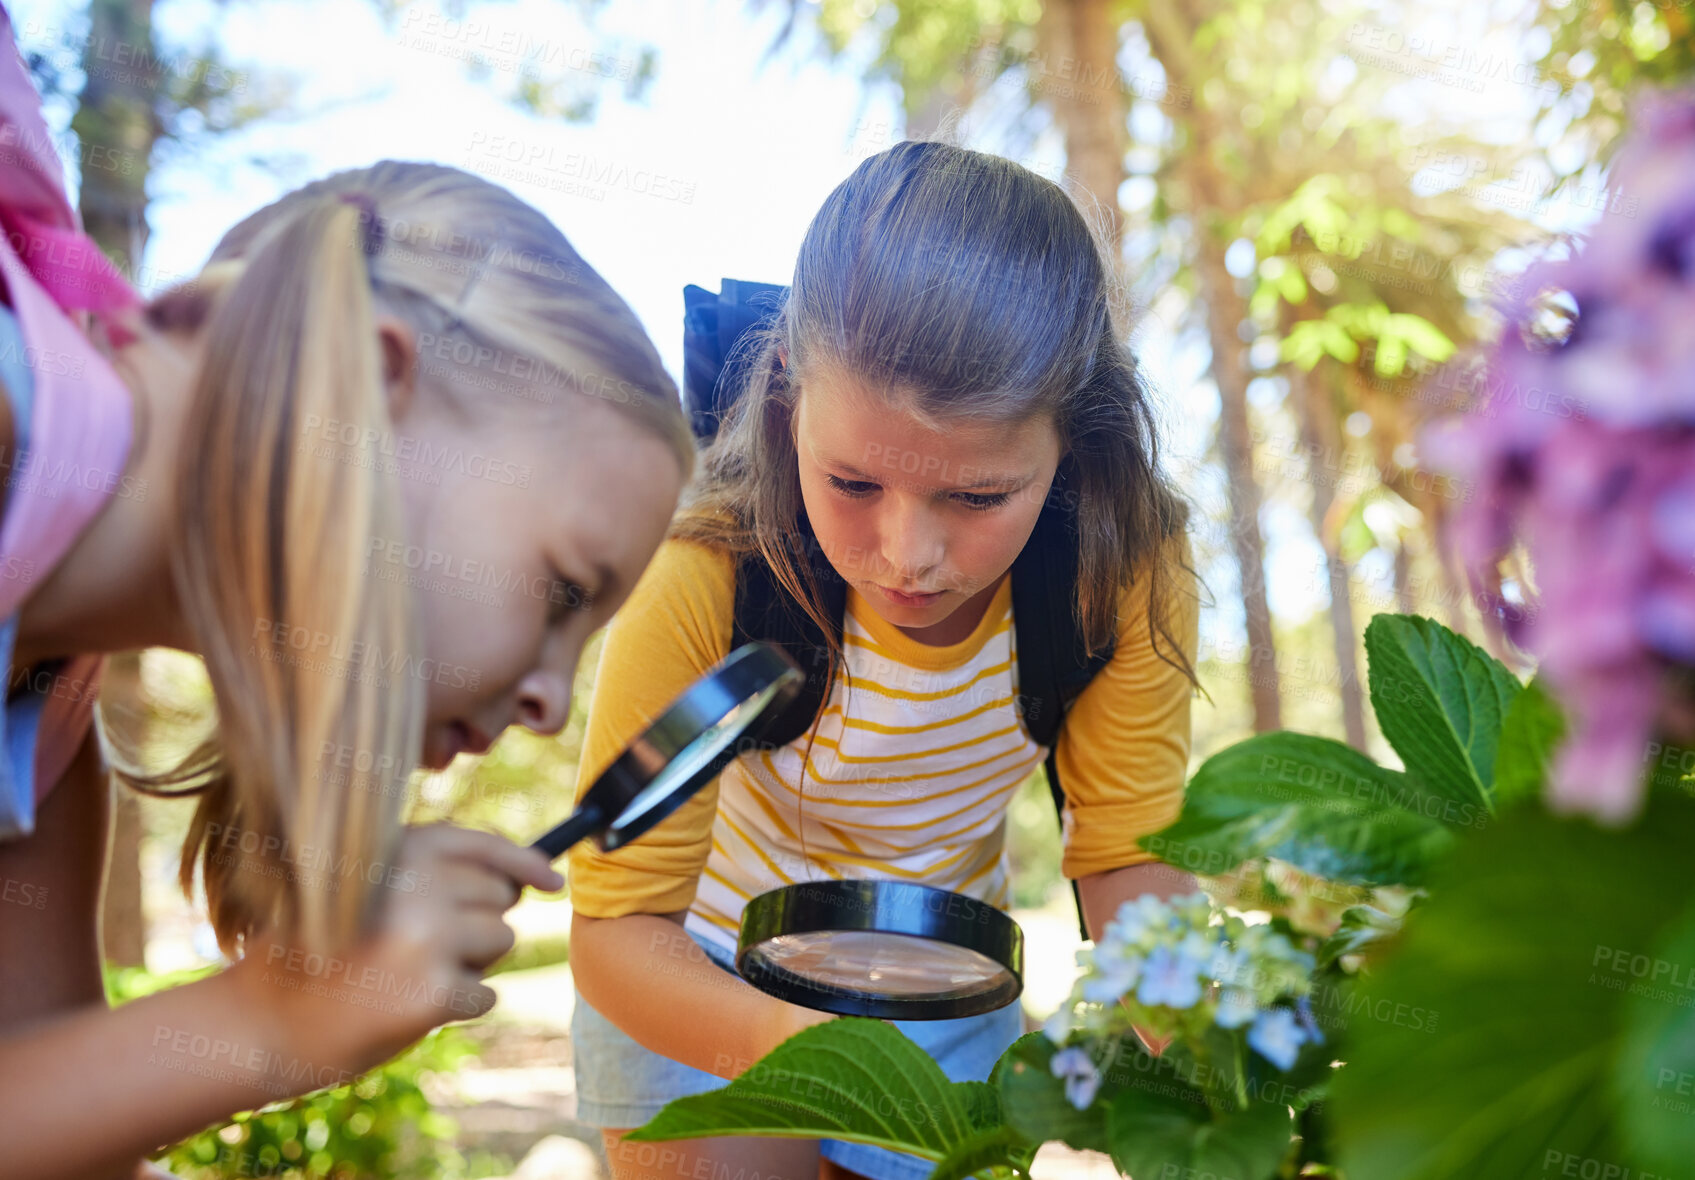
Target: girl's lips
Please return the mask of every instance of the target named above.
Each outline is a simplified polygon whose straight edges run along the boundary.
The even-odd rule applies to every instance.
[[[892,602],[898,605],[913,607],[927,605],[939,599],[943,592],[938,591],[915,595],[903,593],[878,584],[878,589]]]
[[[487,753],[492,745],[492,740],[477,727],[463,722],[454,722],[457,737],[461,738],[461,750],[479,756]]]
[[[485,754],[493,743],[478,728],[461,721],[456,720],[438,727],[439,745],[428,741],[421,762],[426,769],[439,771],[445,768],[461,753]]]

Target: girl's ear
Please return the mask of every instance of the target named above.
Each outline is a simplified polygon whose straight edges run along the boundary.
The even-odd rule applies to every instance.
[[[784,345],[779,344],[777,348],[777,353],[780,367],[786,369],[787,356],[786,349]]]
[[[408,411],[416,394],[418,371],[417,341],[415,331],[402,320],[390,314],[379,314],[376,319],[385,398],[391,422],[398,422]]]

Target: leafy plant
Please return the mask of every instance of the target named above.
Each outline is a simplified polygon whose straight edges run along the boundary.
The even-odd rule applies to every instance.
[[[1508,745],[1507,792],[1497,791],[1497,761],[1507,719],[1525,689],[1507,668],[1467,639],[1420,616],[1377,615],[1366,628],[1370,698],[1385,737],[1402,760],[1404,769],[1383,767],[1340,741],[1284,731],[1257,735],[1217,753],[1200,767],[1188,785],[1183,813],[1175,824],[1139,842],[1168,863],[1213,876],[1255,859],[1272,856],[1327,880],[1371,886],[1424,884],[1431,870],[1449,854],[1459,833],[1485,827],[1505,802],[1524,797],[1539,780],[1551,735],[1547,699],[1538,692],[1536,717],[1515,720]]]
[[[1398,947],[1361,986],[1368,1009],[1437,1014],[1439,1035],[1404,1020],[1361,1021],[1349,1041],[1348,1066],[1337,1075],[1332,1113],[1346,1173],[1367,1180],[1460,1180],[1587,1171],[1621,1177],[1682,1174],[1695,1152],[1695,890],[1688,873],[1688,849],[1695,844],[1695,802],[1680,792],[1652,791],[1645,816],[1626,833],[1528,808],[1467,843],[1447,866]]]
[[[728,1134],[843,1138],[899,1149],[937,1162],[933,1176],[1022,1175],[1043,1141],[1104,1152],[1129,1176],[1211,1174],[1253,1180],[1325,1173],[1332,1165],[1325,1103],[1336,1060],[1352,1056],[1340,1042],[1385,1026],[1430,1041],[1444,1007],[1385,995],[1353,978],[1353,969],[1398,938],[1412,887],[1438,876],[1463,836],[1491,829],[1500,814],[1530,812],[1513,805],[1537,793],[1564,721],[1538,685],[1527,687],[1488,654],[1435,622],[1415,616],[1378,616],[1366,630],[1371,696],[1383,732],[1405,766],[1386,768],[1331,739],[1292,733],[1261,734],[1212,756],[1196,773],[1177,824],[1141,842],[1168,862],[1212,875],[1272,856],[1310,874],[1378,891],[1348,907],[1327,939],[1309,938],[1283,920],[1257,925],[1216,914],[1205,895],[1126,901],[1095,947],[1078,953],[1082,972],[1065,1007],[1005,1052],[986,1083],[951,1082],[924,1052],[887,1024],[850,1018],[816,1026],[788,1041],[722,1090],[677,1100],[629,1138],[651,1140]],[[1133,1028],[1173,1040],[1158,1057],[1148,1054]]]
[[[452,1071],[477,1052],[473,1041],[461,1030],[451,1026],[439,1029],[392,1060],[346,1084],[239,1114],[222,1126],[209,1128],[167,1150],[160,1163],[185,1180],[221,1180],[226,1177],[285,1176],[298,1180],[352,1180],[356,1177],[382,1177],[386,1180],[452,1180],[469,1175],[469,1161],[451,1145],[457,1125],[433,1108],[421,1085],[426,1073]],[[204,977],[211,969],[155,975],[138,968],[109,969],[106,989],[115,1004]]]

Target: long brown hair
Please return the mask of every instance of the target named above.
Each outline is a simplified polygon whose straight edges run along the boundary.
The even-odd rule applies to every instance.
[[[1161,470],[1150,393],[1116,324],[1105,247],[1062,188],[1010,160],[942,143],[907,141],[867,159],[827,197],[802,242],[788,295],[772,328],[754,342],[750,372],[702,460],[668,534],[764,561],[828,639],[831,676],[843,668],[836,621],[826,617],[812,560],[796,560],[794,540],[803,511],[795,436],[795,402],[809,375],[826,371],[850,375],[930,422],[962,417],[1012,423],[1045,414],[1054,423],[1066,451],[1050,495],[1068,497],[1081,534],[1075,609],[1092,652],[1116,638],[1119,591],[1137,578],[1149,579],[1149,640],[1160,657],[1198,684],[1191,661],[1171,633],[1167,600],[1176,568],[1193,572],[1179,551],[1189,507]]]
[[[381,441],[391,435],[374,317],[381,311],[401,317],[438,356],[462,363],[423,370],[465,414],[502,413],[536,421],[571,414],[572,394],[601,397],[670,443],[687,477],[695,449],[672,382],[631,310],[543,215],[500,186],[448,166],[388,161],[315,181],[251,215],[224,235],[202,275],[154,301],[148,319],[159,329],[205,334],[205,356],[186,421],[177,502],[181,526],[172,575],[209,675],[217,712],[217,735],[167,771],[147,770],[117,708],[101,714],[102,741],[119,778],[147,792],[179,787],[202,792],[180,865],[185,891],[200,865],[214,928],[227,951],[256,929],[275,928],[312,947],[340,947],[356,936],[392,863],[406,780],[419,756],[425,706],[419,625],[408,584],[365,575],[371,538],[405,536],[400,483]]]

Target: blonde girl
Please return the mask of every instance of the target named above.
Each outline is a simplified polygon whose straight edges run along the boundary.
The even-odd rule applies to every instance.
[[[143,306],[81,233],[32,90],[11,41],[0,55],[0,123],[15,146],[1,168],[0,447],[8,466],[0,538],[0,658],[10,670],[0,782],[0,1103],[6,1173],[35,1179],[136,1175],[141,1157],[228,1114],[353,1078],[441,1023],[485,1012],[494,998],[480,976],[514,941],[501,916],[526,885],[553,890],[564,883],[540,854],[483,831],[400,824],[409,772],[482,750],[511,723],[553,734],[567,721],[573,673],[584,641],[625,597],[660,540],[694,456],[673,386],[630,310],[543,216],[502,188],[450,167],[389,161],[316,180],[252,215],[223,237],[202,275]],[[123,782],[147,790],[198,793],[182,879],[202,875],[215,929],[235,964],[216,976],[108,1011],[101,984],[97,914],[105,858],[107,779],[102,756]],[[216,700],[216,735],[175,767],[141,762],[131,702],[95,698],[101,654],[160,644],[202,655]],[[96,310],[98,349],[78,330],[82,310]]]
[[[718,1140],[636,1145],[620,1138],[674,1097],[718,1086],[822,1014],[767,997],[729,974],[741,908],[758,893],[800,880],[880,876],[949,889],[1004,907],[1010,902],[1004,841],[1007,800],[1049,752],[1033,740],[1016,706],[1019,633],[1044,634],[1043,620],[1013,619],[1009,570],[1053,503],[1075,520],[1076,620],[1093,647],[1113,653],[1067,711],[1054,751],[1066,799],[1064,873],[1077,880],[1091,931],[1133,895],[1187,891],[1193,883],[1135,845],[1176,818],[1185,777],[1198,612],[1180,497],[1161,476],[1148,394],[1110,312],[1108,266],[1078,210],[1058,186],[1006,160],[937,143],[907,142],[867,160],[826,200],[803,241],[786,302],[664,544],[608,635],[597,677],[582,768],[590,775],[694,675],[724,654],[732,633],[739,571],[762,562],[829,638],[830,688],[809,731],[782,748],[741,754],[711,787],[639,843],[609,856],[581,846],[571,857],[577,1009],[573,1027],[580,1117],[604,1129],[615,1176],[704,1175],[924,1177],[929,1165],[913,1157],[840,1141]],[[901,1024],[955,1079],[980,1078],[1022,1029],[1017,1005],[967,1020]],[[825,618],[818,578],[846,581],[846,618]]]

